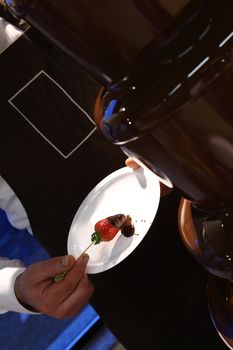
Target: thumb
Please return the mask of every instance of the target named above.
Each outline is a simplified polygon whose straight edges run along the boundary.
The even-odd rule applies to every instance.
[[[58,274],[59,274],[70,269],[71,269],[75,262],[75,258],[73,256],[69,255],[64,255],[66,256],[57,257],[53,258],[33,264],[28,268],[28,273],[30,272],[32,275],[32,282],[35,283],[41,282],[48,279],[52,278]]]
[[[83,265],[84,270],[85,269],[87,265],[89,259],[89,255],[85,253],[81,255],[76,261],[77,263]]]

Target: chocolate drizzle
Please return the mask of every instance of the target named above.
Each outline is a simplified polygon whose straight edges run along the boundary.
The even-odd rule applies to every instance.
[[[115,214],[117,215],[109,216],[108,219],[111,223],[113,225],[116,227],[118,227],[121,229],[121,233],[126,237],[130,237],[134,235],[135,229],[134,225],[132,223],[132,219],[128,214],[127,216],[123,214]]]

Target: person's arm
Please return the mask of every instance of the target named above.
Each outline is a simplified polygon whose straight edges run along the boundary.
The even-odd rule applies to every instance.
[[[89,300],[93,292],[93,287],[85,272],[88,256],[85,254],[78,259],[68,255],[62,257],[58,257],[35,263],[26,268],[19,262],[15,260],[0,259],[0,312],[13,311],[23,313],[28,313],[35,312],[44,313],[52,317],[59,318],[64,318],[74,316]],[[0,206],[6,213],[11,224],[18,229],[30,229],[29,221],[25,210],[14,192],[4,179],[0,177]],[[54,279],[59,274],[66,272],[64,280],[56,283]]]
[[[0,278],[1,282],[0,287],[0,314],[5,313],[11,311],[22,313],[33,313],[25,308],[18,300],[15,294],[14,285],[17,277],[24,272],[25,268],[22,262],[18,260],[11,260],[7,258],[2,257],[0,260]]]
[[[11,260],[6,257],[0,257],[0,281],[1,279],[0,288],[0,313],[4,313],[10,311],[22,313],[33,313],[24,307],[18,300],[15,294],[14,286],[16,278],[20,275],[25,271],[25,267],[23,263],[19,260],[11,259]],[[0,175],[0,208],[4,211],[8,218],[8,219],[12,226],[18,229],[28,229],[29,232],[31,232],[30,224],[25,210],[22,204],[17,197],[11,188],[4,179]]]
[[[0,176],[0,207],[6,214],[8,219],[12,226],[20,230],[25,229],[29,230],[27,231],[31,233],[32,233],[30,223],[26,212],[21,202],[16,195],[12,189],[4,179]]]
[[[77,260],[72,256],[68,256],[58,257],[35,263],[26,268],[17,260],[11,260],[4,258],[0,258],[0,277],[1,281],[0,288],[0,313],[11,311],[30,314],[43,313],[55,318],[60,319],[75,316],[89,300],[93,292],[93,286],[86,274],[85,270],[89,255],[85,254]],[[61,281],[56,282],[54,277],[65,272],[65,277]]]
[[[61,319],[75,316],[89,300],[93,292],[93,286],[85,271],[89,256],[87,254],[83,254],[80,258],[76,259],[72,256],[67,255],[62,257],[57,257],[36,263],[33,264],[23,271],[24,272],[15,279],[15,294],[20,303],[30,310],[41,312],[55,318]],[[55,277],[61,274],[64,274],[64,278],[57,282]]]

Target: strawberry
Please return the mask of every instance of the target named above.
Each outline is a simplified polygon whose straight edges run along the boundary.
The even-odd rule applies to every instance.
[[[110,216],[97,222],[95,225],[95,232],[92,234],[91,239],[94,244],[98,244],[102,241],[108,241],[112,240],[121,229],[123,226],[126,220],[126,216],[123,214],[118,214],[116,215]]]

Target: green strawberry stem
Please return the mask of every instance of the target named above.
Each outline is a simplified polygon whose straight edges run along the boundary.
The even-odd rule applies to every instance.
[[[99,244],[102,240],[100,235],[98,231],[95,231],[91,236],[91,240],[94,245]]]
[[[59,274],[54,277],[54,282],[59,282],[63,280],[67,272],[68,271],[65,271]]]
[[[91,236],[91,241],[92,241],[88,246],[82,253],[79,257],[81,257],[93,244],[95,245],[100,243],[101,242],[101,238],[98,232],[96,230]]]

